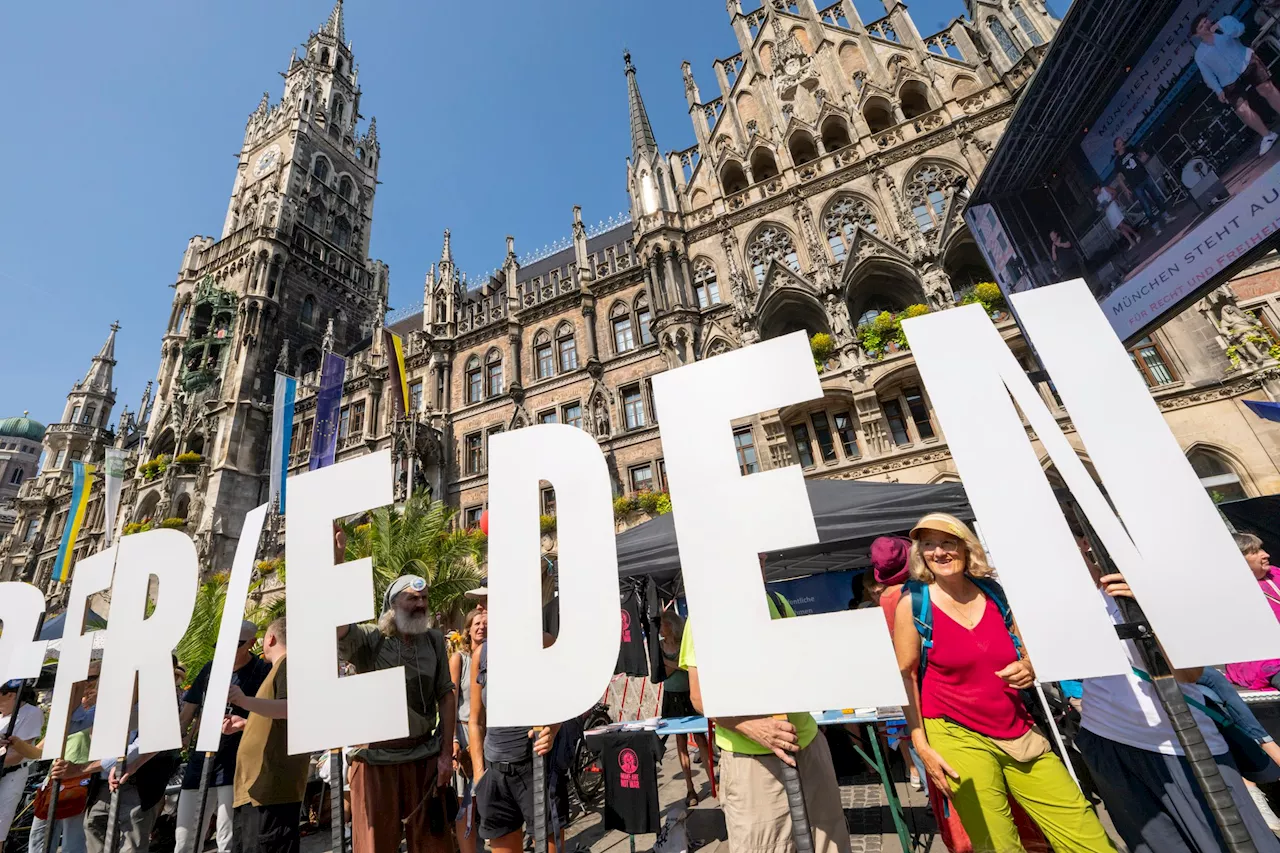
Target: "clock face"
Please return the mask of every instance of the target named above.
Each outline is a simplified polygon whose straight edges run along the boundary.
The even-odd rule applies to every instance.
[[[280,154],[280,150],[279,146],[273,144],[260,155],[254,167],[254,172],[256,176],[260,176],[271,170],[278,162]]]
[[[800,67],[800,62],[797,58],[793,57],[787,60],[784,67],[787,73],[793,75],[799,71]]]

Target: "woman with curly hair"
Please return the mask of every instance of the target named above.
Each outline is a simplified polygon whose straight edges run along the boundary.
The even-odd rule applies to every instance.
[[[910,577],[895,615],[894,644],[908,697],[906,716],[913,743],[933,783],[957,811],[976,852],[1023,851],[1009,803],[1010,794],[1027,811],[1057,853],[1116,850],[1097,817],[1033,721],[1018,691],[1032,686],[1036,678],[998,584],[991,580],[984,550],[970,529],[956,517],[936,512],[922,518],[911,532]]]

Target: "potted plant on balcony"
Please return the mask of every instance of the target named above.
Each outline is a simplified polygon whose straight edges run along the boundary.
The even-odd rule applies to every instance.
[[[186,527],[187,523],[187,519],[178,517],[170,517],[161,521],[159,526],[163,529],[182,529]]]
[[[193,472],[204,460],[203,455],[197,452],[191,451],[187,451],[178,455],[174,458],[174,462],[182,467],[183,471],[187,473]]]
[[[976,303],[981,304],[990,317],[999,323],[1009,317],[1007,304],[998,285],[993,282],[980,282],[961,297],[959,304],[964,305]]]

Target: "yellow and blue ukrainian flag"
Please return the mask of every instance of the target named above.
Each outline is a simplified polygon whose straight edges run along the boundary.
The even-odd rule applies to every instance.
[[[58,582],[65,583],[70,579],[73,552],[78,534],[83,523],[96,474],[97,466],[76,460],[73,463],[73,484],[68,519],[63,531],[61,542],[54,567],[53,576]]]

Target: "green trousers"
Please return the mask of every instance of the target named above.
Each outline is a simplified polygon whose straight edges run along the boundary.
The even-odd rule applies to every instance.
[[[1007,799],[1011,793],[1040,829],[1057,853],[1112,853],[1116,849],[1089,803],[1083,797],[1060,759],[1050,751],[1029,762],[1016,762],[990,738],[941,719],[925,719],[925,729],[930,745],[961,778],[950,780],[951,800],[971,840],[975,853],[1019,853],[1023,850]]]

